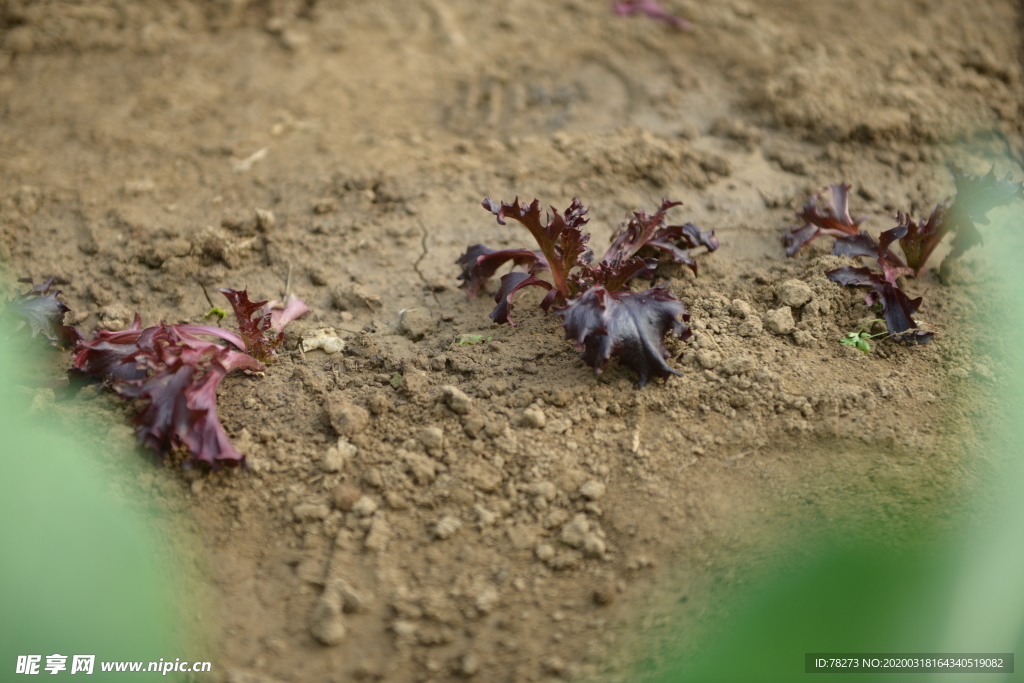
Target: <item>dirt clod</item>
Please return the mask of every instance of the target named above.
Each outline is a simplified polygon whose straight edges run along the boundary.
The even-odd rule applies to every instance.
[[[343,600],[341,592],[344,585],[342,581],[332,581],[325,588],[317,602],[310,617],[310,632],[322,645],[333,646],[340,644],[345,638],[347,631],[342,614],[342,608]]]
[[[768,312],[764,315],[764,324],[767,329],[774,334],[779,335],[786,335],[792,333],[795,327],[795,321],[793,317],[791,308],[788,306],[783,306],[779,308]]]
[[[776,290],[776,296],[779,303],[790,308],[798,308],[810,301],[813,296],[813,292],[808,284],[800,280],[791,279],[782,283]]]
[[[337,433],[342,436],[352,436],[365,430],[369,422],[369,414],[367,410],[349,401],[335,398],[329,402],[329,412],[331,423]]]

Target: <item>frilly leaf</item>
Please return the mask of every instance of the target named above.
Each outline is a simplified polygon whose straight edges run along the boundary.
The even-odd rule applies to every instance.
[[[664,287],[656,287],[639,293],[625,292],[611,292],[599,285],[593,287],[555,312],[562,316],[567,339],[574,340],[583,360],[599,374],[604,363],[613,355],[637,372],[640,387],[644,386],[652,375],[665,378],[680,374],[664,362],[669,355],[664,342],[665,333],[671,333],[684,340],[692,334],[685,323],[690,319],[683,302],[679,301]]]

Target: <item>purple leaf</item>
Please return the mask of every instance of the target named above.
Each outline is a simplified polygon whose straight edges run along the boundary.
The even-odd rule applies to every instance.
[[[644,386],[652,375],[665,378],[680,374],[664,362],[669,355],[664,342],[665,334],[670,332],[684,340],[692,334],[685,322],[690,320],[684,305],[662,286],[637,293],[627,292],[610,292],[598,284],[556,312],[562,316],[567,338],[575,341],[578,350],[583,351],[580,357],[599,374],[606,361],[613,355],[637,372],[640,387]]]
[[[498,223],[504,225],[506,217],[510,217],[524,225],[535,238],[546,261],[559,296],[563,299],[570,296],[568,278],[571,270],[578,265],[585,265],[589,260],[590,250],[586,245],[590,235],[583,235],[579,228],[587,222],[585,215],[588,210],[577,197],[573,199],[570,205],[561,216],[552,206],[553,215],[545,215],[542,221],[539,200],[535,199],[531,204],[519,203],[518,197],[510,204],[494,202],[490,197],[483,199],[482,206],[496,215]]]
[[[238,291],[227,288],[221,288],[217,290],[225,295],[232,307],[239,327],[240,336],[244,344],[241,348],[258,360],[267,363],[275,361],[276,348],[283,340],[282,328],[289,322],[310,311],[304,302],[296,297],[291,297],[283,310],[277,311],[272,310],[276,302],[250,302],[247,295],[247,290]]]
[[[613,235],[613,241],[601,262],[605,267],[613,269],[625,263],[646,246],[665,252],[675,261],[690,267],[693,272],[697,275],[697,263],[691,258],[689,249],[705,246],[709,252],[714,251],[720,246],[713,231],[703,231],[691,222],[683,225],[665,226],[665,217],[668,210],[683,203],[664,199],[656,215],[649,215],[642,211],[637,211],[627,224]],[[685,250],[676,245],[679,240],[686,245]]]
[[[517,324],[509,316],[514,307],[511,300],[514,294],[519,290],[528,286],[540,286],[550,291],[542,304],[545,311],[551,306],[552,293],[556,292],[550,283],[540,279],[529,273],[519,272],[512,272],[503,276],[500,281],[500,286],[494,298],[497,305],[489,315],[495,323],[508,323],[513,326]]]
[[[59,298],[61,290],[50,291],[56,280],[52,275],[42,284],[32,286],[25,294],[15,289],[15,297],[0,309],[0,339],[7,339],[26,328],[31,340],[41,335],[48,340],[51,346],[62,348],[70,348],[82,337],[77,330],[63,324],[64,315],[71,310]],[[23,278],[18,281],[32,285],[32,278]]]
[[[478,295],[480,289],[499,267],[508,261],[512,261],[514,266],[526,266],[531,273],[543,269],[547,269],[547,262],[541,252],[522,249],[493,250],[481,244],[470,246],[467,251],[457,259],[457,263],[463,266],[463,272],[456,278],[464,281],[461,286],[467,290],[467,298],[472,298]]]
[[[797,215],[803,221],[803,225],[791,229],[784,238],[787,256],[793,257],[803,245],[824,234],[840,237],[847,235],[857,235],[864,218],[853,221],[848,208],[850,184],[830,184],[828,204],[823,207],[819,207],[818,201],[822,194],[815,194]]]
[[[921,297],[912,300],[891,280],[865,267],[854,267],[846,266],[826,272],[826,276],[831,280],[845,286],[865,286],[873,289],[866,298],[867,305],[871,306],[878,302],[882,304],[882,316],[893,339],[898,340],[906,340],[921,344],[931,341],[932,334],[919,329],[912,316],[916,312],[922,301]]]

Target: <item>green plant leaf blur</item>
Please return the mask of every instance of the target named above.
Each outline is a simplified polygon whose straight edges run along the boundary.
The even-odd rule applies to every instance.
[[[804,673],[805,653],[1014,653],[1024,654],[1024,459],[1020,445],[1024,440],[1024,350],[1014,341],[1024,338],[1024,213],[1018,205],[991,213],[992,223],[985,235],[986,276],[1000,304],[997,310],[978,314],[977,328],[997,337],[995,346],[1006,350],[1000,365],[1008,372],[997,385],[1006,409],[1000,416],[1005,432],[983,436],[992,452],[991,460],[981,459],[982,483],[975,495],[976,517],[961,522],[959,534],[942,540],[929,539],[927,519],[906,537],[877,544],[848,540],[871,538],[871,528],[858,528],[811,553],[805,548],[775,575],[756,582],[758,588],[728,599],[727,616],[708,633],[682,636],[687,652],[654,653],[629,681],[714,683],[788,681],[952,681],[982,680],[995,683],[1024,677],[1017,661],[1015,674],[845,673]]]
[[[87,451],[85,434],[69,434],[57,420],[30,415],[31,394],[13,390],[14,369],[23,368],[37,360],[16,357],[10,348],[0,348],[0,429],[4,472],[0,479],[0,581],[0,680],[19,680],[15,673],[18,655],[41,655],[40,674],[44,675],[47,655],[67,655],[66,670],[57,675],[70,675],[73,655],[96,655],[93,675],[86,680],[128,680],[131,675],[100,672],[100,661],[153,661],[176,654],[168,636],[172,628],[165,586],[156,565],[152,532],[137,509],[118,503],[110,484],[101,477],[96,455]]]

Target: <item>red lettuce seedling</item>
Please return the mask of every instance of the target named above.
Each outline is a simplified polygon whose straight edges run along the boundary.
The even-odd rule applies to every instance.
[[[274,306],[280,302],[250,302],[246,290],[238,291],[227,288],[222,288],[217,290],[226,296],[233,309],[243,344],[239,347],[261,362],[272,362],[278,345],[283,341],[283,326],[308,312],[308,308],[301,299],[291,296],[283,309],[275,310]]]
[[[216,390],[221,380],[233,370],[262,371],[266,366],[251,351],[263,352],[268,361],[273,360],[273,347],[280,343],[280,328],[309,309],[298,299],[293,299],[276,318],[269,307],[256,319],[253,315],[267,303],[251,304],[245,291],[228,290],[229,298],[246,317],[239,316],[239,327],[246,332],[242,336],[218,327],[202,325],[159,325],[143,329],[141,319],[137,313],[130,328],[122,331],[98,330],[91,340],[79,342],[72,356],[73,368],[70,373],[94,377],[106,383],[123,398],[140,400],[144,404],[134,420],[139,441],[148,445],[162,456],[175,448],[186,447],[192,455],[184,465],[189,468],[196,459],[215,467],[240,465],[245,459],[231,443],[219,421],[216,403]],[[216,337],[233,345],[238,350],[201,338],[197,335]],[[267,330],[277,331],[277,336],[267,337]]]
[[[957,191],[954,199],[936,205],[926,222],[918,226],[907,214],[900,212],[896,215],[898,224],[907,228],[906,235],[899,240],[908,264],[916,277],[923,271],[928,258],[945,236],[951,232],[955,232],[948,259],[956,259],[973,246],[983,241],[976,224],[988,225],[987,214],[994,208],[1007,205],[1016,199],[1024,197],[1024,184],[1012,182],[1009,174],[1001,180],[996,177],[993,168],[984,177],[967,173],[955,165],[950,168]]]
[[[680,203],[665,201],[654,216],[639,211],[613,237],[612,244],[600,262],[594,264],[592,252],[587,245],[590,236],[581,232],[587,210],[577,197],[562,215],[554,210],[542,218],[539,200],[520,204],[517,198],[512,204],[498,203],[488,198],[482,203],[503,225],[507,217],[518,221],[531,231],[540,248],[537,252],[524,249],[492,250],[483,245],[473,245],[456,262],[464,267],[460,277],[471,299],[505,261],[527,268],[526,272],[514,271],[502,276],[490,317],[494,322],[516,324],[510,317],[513,295],[525,286],[540,286],[548,291],[540,305],[547,312],[553,308],[563,319],[567,339],[574,339],[583,359],[597,372],[613,354],[638,373],[641,388],[653,374],[664,378],[677,373],[664,362],[668,356],[663,337],[670,331],[682,339],[690,336],[684,304],[663,287],[636,293],[624,290],[628,282],[636,276],[651,273],[658,260],[639,252],[661,252],[697,271],[689,250],[702,246],[713,252],[719,245],[713,231],[704,232],[691,223],[680,226],[665,225],[665,213]],[[537,276],[544,271],[551,273],[551,283]]]
[[[666,12],[655,0],[618,0],[613,3],[613,10],[616,14],[625,16],[642,13],[655,20],[665,21],[681,31],[692,31],[694,27],[689,21]]]
[[[925,223],[918,224],[906,213],[898,211],[896,217],[897,226],[905,229],[899,242],[906,264],[890,253],[885,258],[899,265],[905,273],[920,277],[930,255],[946,235],[953,232],[952,250],[947,258],[955,259],[983,240],[976,224],[988,224],[987,214],[994,208],[1007,205],[1016,199],[1024,197],[1024,184],[1012,182],[1009,175],[1002,179],[996,177],[993,170],[983,176],[971,175],[953,164],[950,169],[957,191],[955,197],[936,205]],[[849,184],[831,186],[831,205],[823,213],[817,208],[817,195],[797,215],[804,220],[804,225],[790,230],[784,238],[787,256],[794,256],[803,245],[823,233],[837,237],[832,254],[851,256],[875,256],[878,248],[873,238],[858,228],[863,219],[853,222],[848,213]]]
[[[922,302],[921,297],[911,300],[897,284],[896,278],[908,269],[890,252],[889,247],[893,242],[906,235],[906,226],[899,226],[882,233],[874,253],[846,253],[852,256],[875,256],[882,272],[877,274],[868,268],[846,266],[826,272],[826,276],[831,280],[845,286],[868,286],[872,291],[865,297],[868,307],[880,303],[882,307],[881,314],[893,339],[913,342],[921,344],[931,341],[932,334],[920,329],[913,317]],[[864,246],[864,240],[850,242],[859,248]]]
[[[8,340],[23,331],[27,331],[31,340],[41,335],[45,337],[51,346],[64,349],[72,347],[81,337],[75,328],[64,325],[64,315],[70,311],[66,304],[58,298],[62,290],[50,290],[56,282],[56,277],[51,276],[42,284],[34,286],[32,278],[22,278],[17,281],[32,285],[26,293],[15,289],[15,296],[0,309],[0,339]]]
[[[827,234],[839,237],[858,235],[859,225],[864,221],[863,217],[854,222],[850,216],[848,208],[850,184],[830,184],[829,204],[821,209],[818,204],[820,194],[813,195],[809,201],[797,215],[803,222],[803,226],[791,228],[783,239],[787,256],[793,257],[803,246],[819,236]]]

